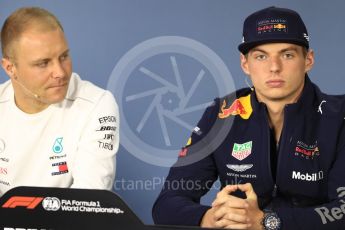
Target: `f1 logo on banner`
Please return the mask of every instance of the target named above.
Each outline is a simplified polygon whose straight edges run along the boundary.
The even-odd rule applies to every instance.
[[[34,209],[43,199],[43,197],[36,197],[18,196],[14,196],[4,203],[2,207],[5,208],[15,208],[19,206],[24,207],[25,207],[28,209]]]

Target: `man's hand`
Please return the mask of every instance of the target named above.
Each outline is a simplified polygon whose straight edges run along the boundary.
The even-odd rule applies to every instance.
[[[244,192],[245,192],[247,198],[246,199],[248,205],[246,209],[247,218],[249,219],[249,222],[251,226],[249,229],[254,230],[262,230],[263,228],[262,224],[261,223],[264,216],[264,212],[260,210],[258,206],[257,196],[251,184],[249,183],[245,183],[247,184],[240,184],[238,185],[238,189]]]
[[[230,194],[238,189],[238,185],[228,185],[222,189],[217,195],[216,199],[212,202],[212,208],[207,211],[204,216],[201,222],[201,227],[218,228],[248,229],[250,227],[249,220],[246,216],[246,207],[248,207],[246,200],[230,195]]]
[[[257,202],[257,197],[250,183],[242,185],[229,185],[225,187],[218,193],[216,198],[212,204],[212,208],[207,211],[204,216],[201,223],[201,227],[229,228],[234,229],[244,229],[259,230],[263,229],[261,222],[263,216],[263,212],[259,208]],[[238,189],[246,193],[247,198],[243,199],[230,195],[230,194]]]

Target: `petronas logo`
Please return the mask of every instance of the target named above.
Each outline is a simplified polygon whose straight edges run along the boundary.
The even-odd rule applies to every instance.
[[[63,150],[62,142],[63,138],[61,137],[58,138],[57,137],[54,143],[53,148],[52,148],[54,153],[61,153]]]

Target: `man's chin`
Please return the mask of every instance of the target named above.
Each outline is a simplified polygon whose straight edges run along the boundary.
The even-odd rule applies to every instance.
[[[61,102],[65,99],[65,95],[59,95],[61,96],[48,97],[40,96],[36,99],[39,101],[45,104],[56,104]]]

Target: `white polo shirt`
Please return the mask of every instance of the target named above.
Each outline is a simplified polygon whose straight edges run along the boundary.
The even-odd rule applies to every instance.
[[[28,114],[20,110],[15,104],[12,83],[8,81],[0,85],[0,196],[10,189],[17,186],[69,187],[103,189],[111,189],[115,175],[115,157],[119,144],[119,116],[118,107],[112,94],[108,91],[102,89],[89,82],[81,80],[77,74],[73,72],[66,97],[62,102],[55,104],[36,114]]]

